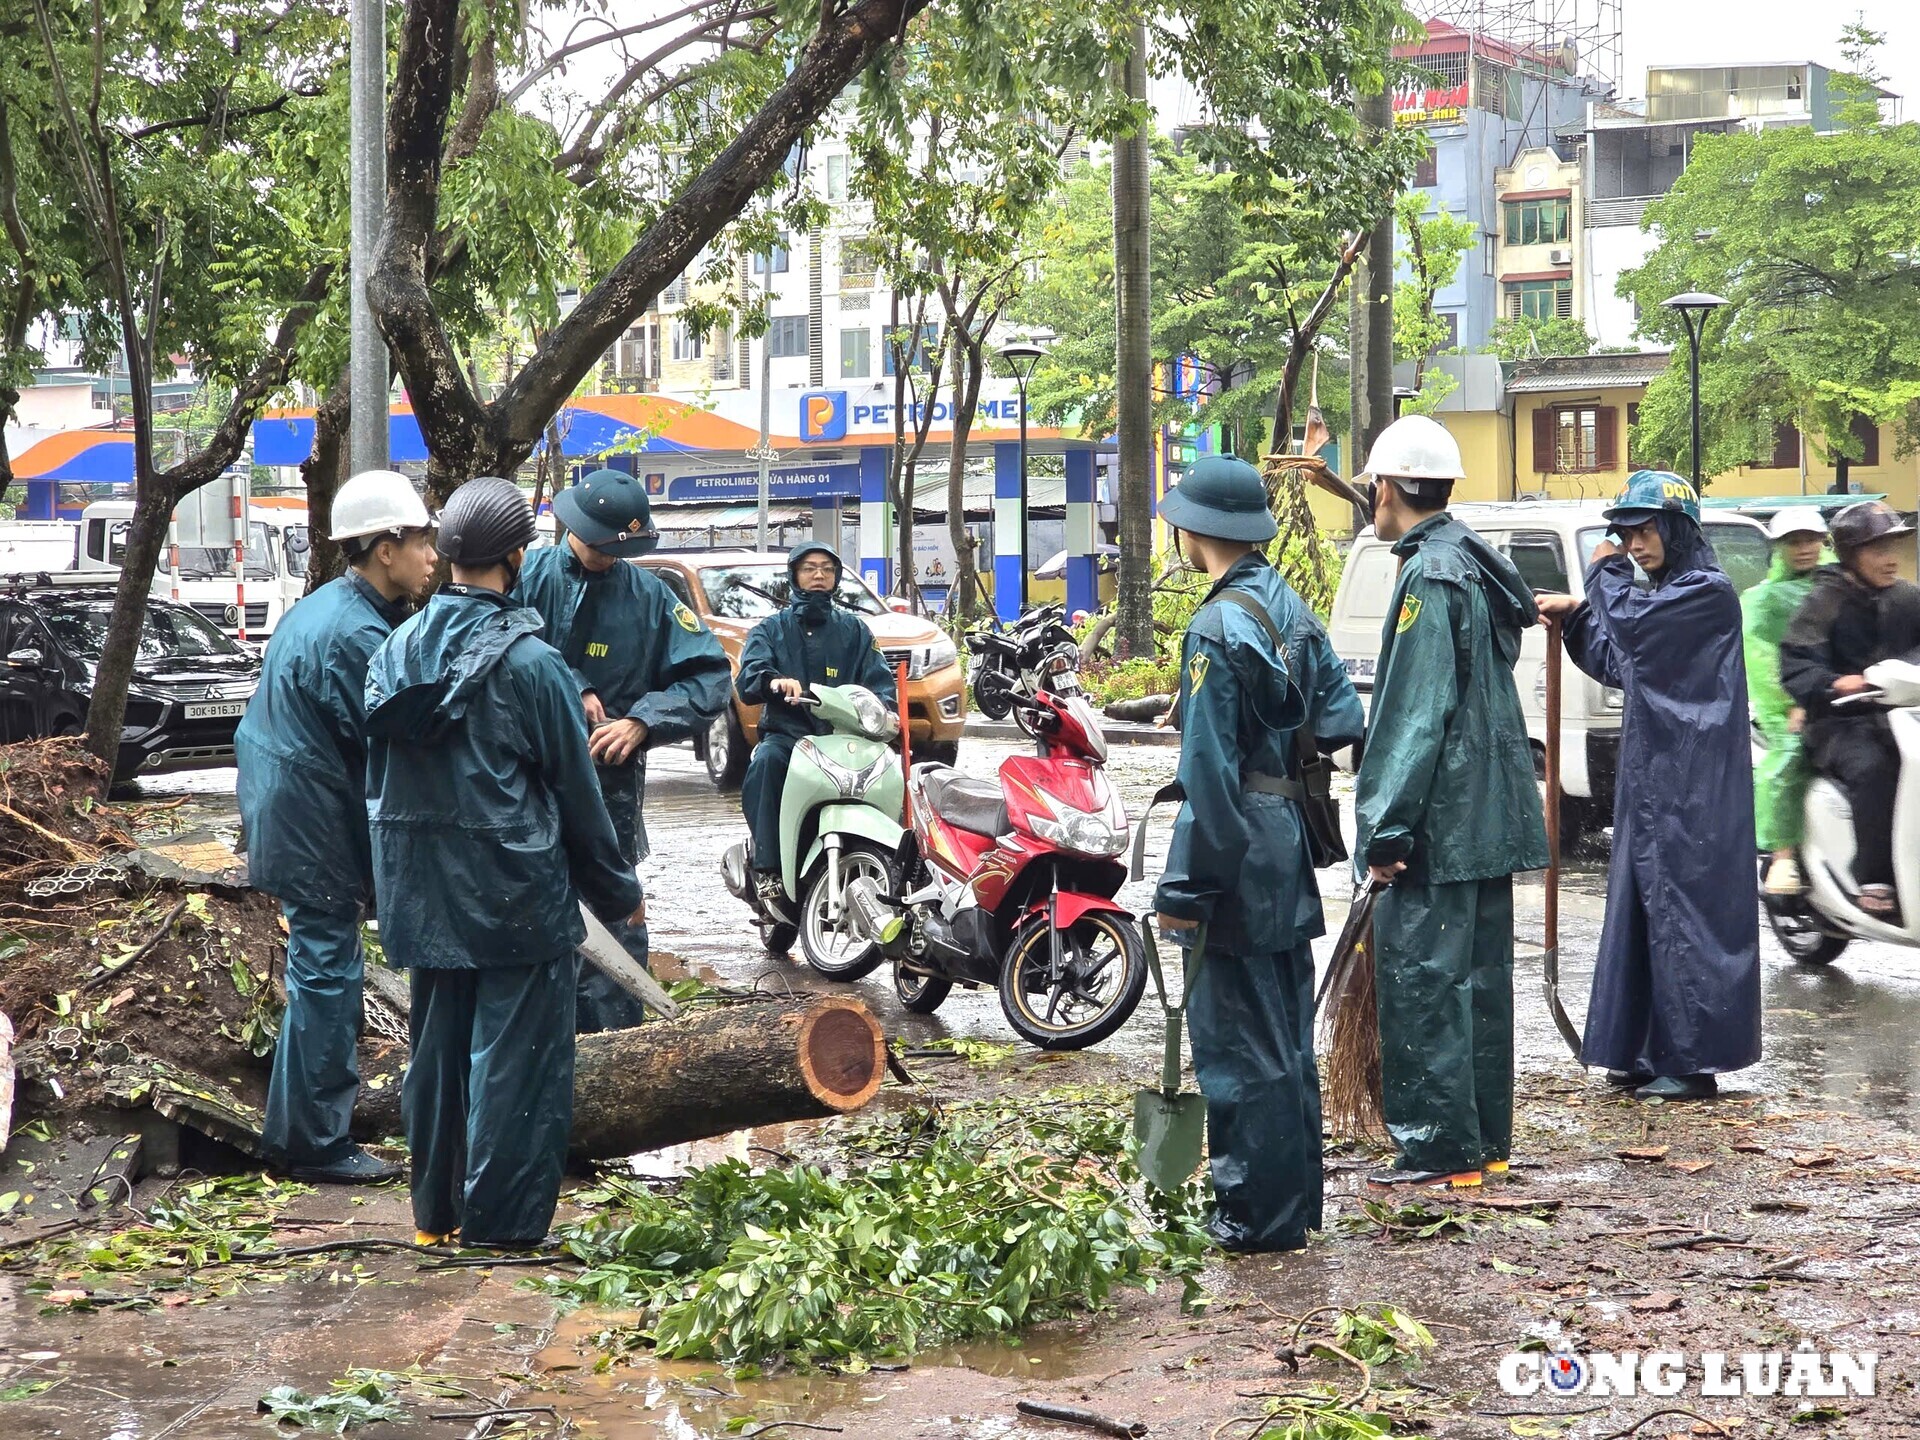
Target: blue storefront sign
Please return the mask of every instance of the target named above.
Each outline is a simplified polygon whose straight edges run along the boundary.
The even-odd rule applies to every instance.
[[[662,472],[641,472],[649,496],[669,501],[707,501],[753,499],[758,495],[758,469],[741,470],[705,472],[669,477]],[[783,466],[770,469],[770,498],[786,501],[831,498],[858,499],[860,492],[858,464],[836,464],[817,466]]]

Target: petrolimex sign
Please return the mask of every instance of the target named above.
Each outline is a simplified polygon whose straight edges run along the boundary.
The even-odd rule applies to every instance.
[[[947,400],[920,401],[901,406],[868,398],[854,402],[845,390],[804,391],[800,398],[799,436],[803,443],[835,443],[845,440],[850,433],[890,433],[896,424],[897,412],[904,411],[907,427],[915,427],[924,419],[930,402],[934,425],[951,424],[954,406]],[[1002,398],[983,398],[977,403],[975,425],[983,427],[1017,426],[1020,406],[1017,397]]]
[[[845,391],[820,391],[805,393],[801,399],[800,439],[808,443],[831,443],[843,440],[847,432],[847,395]]]

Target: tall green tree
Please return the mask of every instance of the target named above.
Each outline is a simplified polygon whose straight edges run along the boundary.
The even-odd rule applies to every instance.
[[[1392,302],[1395,359],[1414,363],[1414,395],[1406,403],[1406,411],[1431,415],[1457,386],[1456,379],[1443,371],[1428,371],[1428,361],[1447,347],[1448,328],[1435,313],[1436,295],[1456,280],[1464,257],[1479,241],[1477,226],[1435,206],[1423,191],[1402,196],[1396,203],[1397,230],[1404,243],[1399,257],[1408,277],[1396,283]]]
[[[1233,450],[1248,456],[1283,446],[1307,399],[1302,380],[1316,355],[1330,362],[1322,387],[1324,411],[1336,426],[1345,420],[1342,312],[1358,240],[1390,203],[1399,170],[1410,173],[1419,140],[1407,135],[1335,193],[1322,178],[1314,188],[1291,189],[1269,177],[1251,186],[1243,176],[1166,142],[1156,147],[1151,211],[1154,277],[1153,350],[1165,367],[1179,357],[1206,382],[1200,397],[1177,395],[1166,378],[1156,396],[1156,422],[1219,425]],[[1023,315],[1053,327],[1058,339],[1035,376],[1035,411],[1052,422],[1075,420],[1094,433],[1112,426],[1113,372],[1105,353],[1112,330],[1112,272],[1099,205],[1107,183],[1100,171],[1082,171],[1072,178],[1039,235],[1046,257],[1023,305]]]
[[[85,743],[105,760],[117,757],[128,683],[169,515],[181,498],[214,479],[239,457],[254,416],[291,378],[299,339],[324,308],[337,265],[326,239],[331,208],[315,158],[338,121],[323,101],[341,59],[342,17],[323,5],[262,6],[218,0],[77,4],[32,0],[27,15],[10,14],[0,81],[8,154],[0,181],[11,260],[0,276],[8,301],[6,380],[10,390],[32,358],[23,353],[22,313],[77,327],[89,363],[117,356],[131,396],[134,517],[90,702]],[[226,405],[197,448],[161,455],[156,444],[152,384],[185,356]]]
[[[941,331],[940,353],[917,355],[927,379],[917,389],[937,393],[944,378],[951,397],[946,511],[950,542],[957,560],[951,605],[964,615],[978,612],[983,600],[964,506],[969,437],[982,387],[994,363],[987,344],[1022,292],[1034,257],[1035,218],[1051,204],[1060,184],[1062,156],[1080,132],[1100,133],[1111,124],[1111,109],[1101,92],[1086,93],[1081,61],[1053,49],[1051,11],[1040,7],[1007,14],[1005,23],[1028,28],[1015,47],[1031,56],[1026,87],[1014,102],[968,83],[978,36],[962,12],[930,9],[914,24],[916,42],[901,53],[886,91],[862,96],[853,119],[856,165],[849,190],[871,215],[865,245],[878,252],[894,293],[917,303],[916,336],[929,325]],[[903,502],[913,489],[910,474],[899,483],[900,589],[911,582],[911,518]],[[896,444],[910,471],[919,449]]]
[[[1829,461],[1841,467],[1861,456],[1855,417],[1894,428],[1904,452],[1920,435],[1920,124],[1885,124],[1865,90],[1847,91],[1840,130],[1823,134],[1804,127],[1702,136],[1673,191],[1650,207],[1645,221],[1658,246],[1643,265],[1621,276],[1620,290],[1638,303],[1642,336],[1674,346],[1674,363],[1652,384],[1641,406],[1632,447],[1649,462],[1684,469],[1690,442],[1687,343],[1680,317],[1661,303],[1681,291],[1708,291],[1729,301],[1707,317],[1700,351],[1705,473],[1725,470],[1770,453],[1775,426],[1794,424]],[[1849,26],[1846,43],[1853,69],[1870,80],[1877,35]]]

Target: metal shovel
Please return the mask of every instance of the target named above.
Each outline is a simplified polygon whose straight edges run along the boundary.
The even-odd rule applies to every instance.
[[[1549,864],[1545,879],[1543,978],[1545,998],[1551,1019],[1576,1060],[1582,1057],[1583,1038],[1568,1014],[1560,997],[1559,964],[1559,906],[1561,855],[1560,806],[1562,660],[1563,636],[1560,623],[1548,625],[1545,673],[1545,819],[1548,838]]]
[[[1150,916],[1144,930],[1145,955],[1167,1020],[1161,1086],[1136,1092],[1134,1108],[1134,1132],[1139,1146],[1139,1167],[1149,1183],[1164,1193],[1175,1192],[1188,1181],[1202,1159],[1206,1120],[1206,1101],[1202,1094],[1180,1092],[1183,1018],[1204,956],[1205,925],[1196,928],[1185,971],[1181,1002],[1177,1006],[1169,1002]]]

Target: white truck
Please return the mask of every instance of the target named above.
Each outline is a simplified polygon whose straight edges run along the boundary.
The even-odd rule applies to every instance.
[[[1489,540],[1512,560],[1525,581],[1537,592],[1582,594],[1586,565],[1608,527],[1601,513],[1610,502],[1525,501],[1499,504],[1463,504],[1450,507],[1454,517]],[[1593,681],[1567,662],[1562,671],[1561,825],[1570,848],[1585,829],[1610,825],[1623,707],[1621,693]],[[1356,538],[1347,557],[1328,626],[1331,641],[1365,703],[1370,703],[1376,659],[1399,568],[1391,547],[1368,528]],[[1736,590],[1743,591],[1765,577],[1770,561],[1769,543],[1759,522],[1733,511],[1709,510],[1703,517],[1703,529]],[[1537,629],[1524,636],[1515,676],[1538,763],[1545,765],[1545,632]]]
[[[286,610],[304,594],[309,556],[307,513],[304,504],[290,505],[267,499],[249,504],[244,576],[237,581],[228,533],[214,534],[177,510],[175,520],[180,529],[178,599],[231,635],[239,634],[244,602],[245,638],[257,642],[268,638]],[[119,571],[134,507],[132,501],[94,501],[83,510],[75,541],[69,545],[66,567],[84,571]],[[154,595],[171,599],[174,575],[164,548],[153,586]]]

